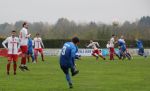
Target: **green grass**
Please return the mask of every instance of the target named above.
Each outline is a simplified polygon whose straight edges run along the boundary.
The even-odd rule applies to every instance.
[[[0,91],[150,91],[150,58],[145,59],[142,57],[136,57],[131,61],[126,60],[122,61],[121,60],[109,61],[110,60],[102,61],[101,58],[99,62],[96,62],[94,57],[83,57],[81,61],[77,61],[77,67],[80,71],[80,72],[77,76],[73,77],[72,78],[74,84],[74,88],[70,90],[65,79],[65,77],[59,66],[58,57],[46,57],[46,61],[44,62],[40,61],[36,64],[30,63],[28,65],[31,71],[21,72],[20,69],[17,69],[17,74],[15,77],[13,74],[12,65],[11,68],[11,72],[9,76],[6,75],[6,66],[7,62],[6,58],[0,58]],[[20,63],[20,61],[18,61],[18,66]]]

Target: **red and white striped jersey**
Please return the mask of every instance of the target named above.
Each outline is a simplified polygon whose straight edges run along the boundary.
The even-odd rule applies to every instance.
[[[13,37],[15,38],[11,37],[9,37],[5,39],[2,43],[3,46],[8,49],[8,54],[18,54],[18,50],[20,46],[19,42],[20,44],[19,39],[18,37]],[[7,48],[6,43],[8,43],[8,47]]]
[[[23,45],[27,46],[28,44],[28,39],[29,35],[28,34],[28,30],[26,28],[22,28],[20,31],[19,40],[20,38],[20,45],[22,46]]]
[[[114,48],[114,43],[115,41],[113,36],[110,40],[110,46],[108,46]]]
[[[100,47],[99,43],[97,42],[93,42],[91,43],[86,47],[91,47],[95,50],[99,48],[96,47]]]
[[[39,37],[35,37],[33,41],[34,46],[35,50],[37,48],[42,48],[41,45],[44,47],[44,45],[41,38]]]

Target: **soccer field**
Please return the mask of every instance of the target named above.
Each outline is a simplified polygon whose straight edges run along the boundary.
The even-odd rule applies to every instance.
[[[99,62],[95,61],[95,57],[83,57],[82,60],[76,62],[77,66],[77,67],[80,71],[80,72],[77,76],[73,77],[72,77],[74,88],[70,90],[73,91],[150,91],[150,58],[136,57],[131,61],[125,60],[124,61],[118,60],[113,61],[98,59],[100,60]],[[41,62],[39,57],[39,62],[37,64],[29,63],[28,64],[30,71],[22,72],[18,67],[17,71],[17,75],[13,76],[13,71],[12,68],[9,76],[6,75],[6,66],[5,66],[7,62],[6,58],[0,58],[0,91],[69,91],[67,83],[65,79],[65,76],[61,70],[59,66],[59,64],[58,57],[46,57],[46,61],[45,62]],[[20,63],[20,61],[18,61],[18,66]]]

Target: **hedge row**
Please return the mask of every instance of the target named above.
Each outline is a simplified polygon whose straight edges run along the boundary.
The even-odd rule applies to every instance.
[[[61,48],[65,42],[67,42],[71,40],[66,40],[60,39],[62,40],[58,39],[53,40],[55,39],[45,39],[47,40],[43,40],[43,42],[45,46],[45,48]],[[126,43],[128,48],[135,48],[136,46],[136,42],[135,41],[127,40]],[[85,48],[86,45],[88,45],[89,41],[90,40],[80,40],[79,48]],[[94,40],[98,42],[99,42],[99,43],[101,47],[102,48],[106,48],[106,45],[108,40]],[[144,47],[146,48],[150,48],[150,40],[144,40],[143,43],[144,43]],[[3,44],[1,44],[4,39],[0,39],[0,48],[4,47],[1,45]]]

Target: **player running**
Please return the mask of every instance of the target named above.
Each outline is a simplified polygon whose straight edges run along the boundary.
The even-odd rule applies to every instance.
[[[42,47],[43,49],[44,47],[44,43],[43,45],[42,39],[43,38],[39,37],[39,33],[37,33],[36,36],[33,41],[34,46],[34,50],[35,60],[37,63],[38,52],[40,52],[42,60],[43,62],[44,60],[44,56]]]
[[[144,51],[143,42],[141,40],[137,39],[136,38],[136,42],[138,50],[138,55],[143,56],[146,58],[147,56],[145,52]]]
[[[27,55],[28,61],[29,63],[30,61],[30,56],[32,58],[32,62],[35,62],[34,59],[33,46],[33,42],[31,36],[28,38],[28,52],[27,53],[28,57]]]
[[[80,72],[76,69],[75,62],[75,60],[76,54],[78,50],[78,47],[77,46],[79,42],[79,38],[78,37],[74,37],[73,39],[72,37],[72,42],[66,42],[63,47],[61,51],[60,58],[60,66],[62,70],[66,76],[66,79],[69,85],[69,88],[73,88],[73,86],[69,72],[70,68],[71,70],[72,76],[74,76]]]
[[[93,50],[92,53],[93,56],[96,57],[97,62],[99,57],[99,56],[103,59],[105,60],[105,58],[106,57],[102,56],[101,51],[96,47],[100,47],[99,43],[97,42],[93,42],[93,40],[90,40],[90,43],[87,47],[86,45],[87,48],[92,47]]]
[[[127,52],[127,50],[124,38],[122,35],[121,37],[118,41],[119,50],[120,58],[121,59],[125,59],[127,57],[130,61],[131,57],[130,53]]]
[[[25,22],[23,23],[23,27],[20,31],[19,40],[20,38],[20,48],[22,53],[21,64],[19,67],[22,71],[27,70],[29,70],[26,64],[26,61],[28,49],[28,36],[29,38],[30,34],[28,34],[28,24],[29,23]]]
[[[9,75],[10,67],[10,66],[13,61],[13,65],[14,75],[16,75],[17,64],[18,58],[18,50],[20,47],[20,46],[19,42],[20,44],[19,39],[20,38],[16,37],[16,31],[12,31],[11,36],[5,39],[2,43],[2,44],[4,47],[5,48],[8,50],[8,56],[7,71],[7,75]],[[7,42],[8,45],[7,46],[5,45]]]

